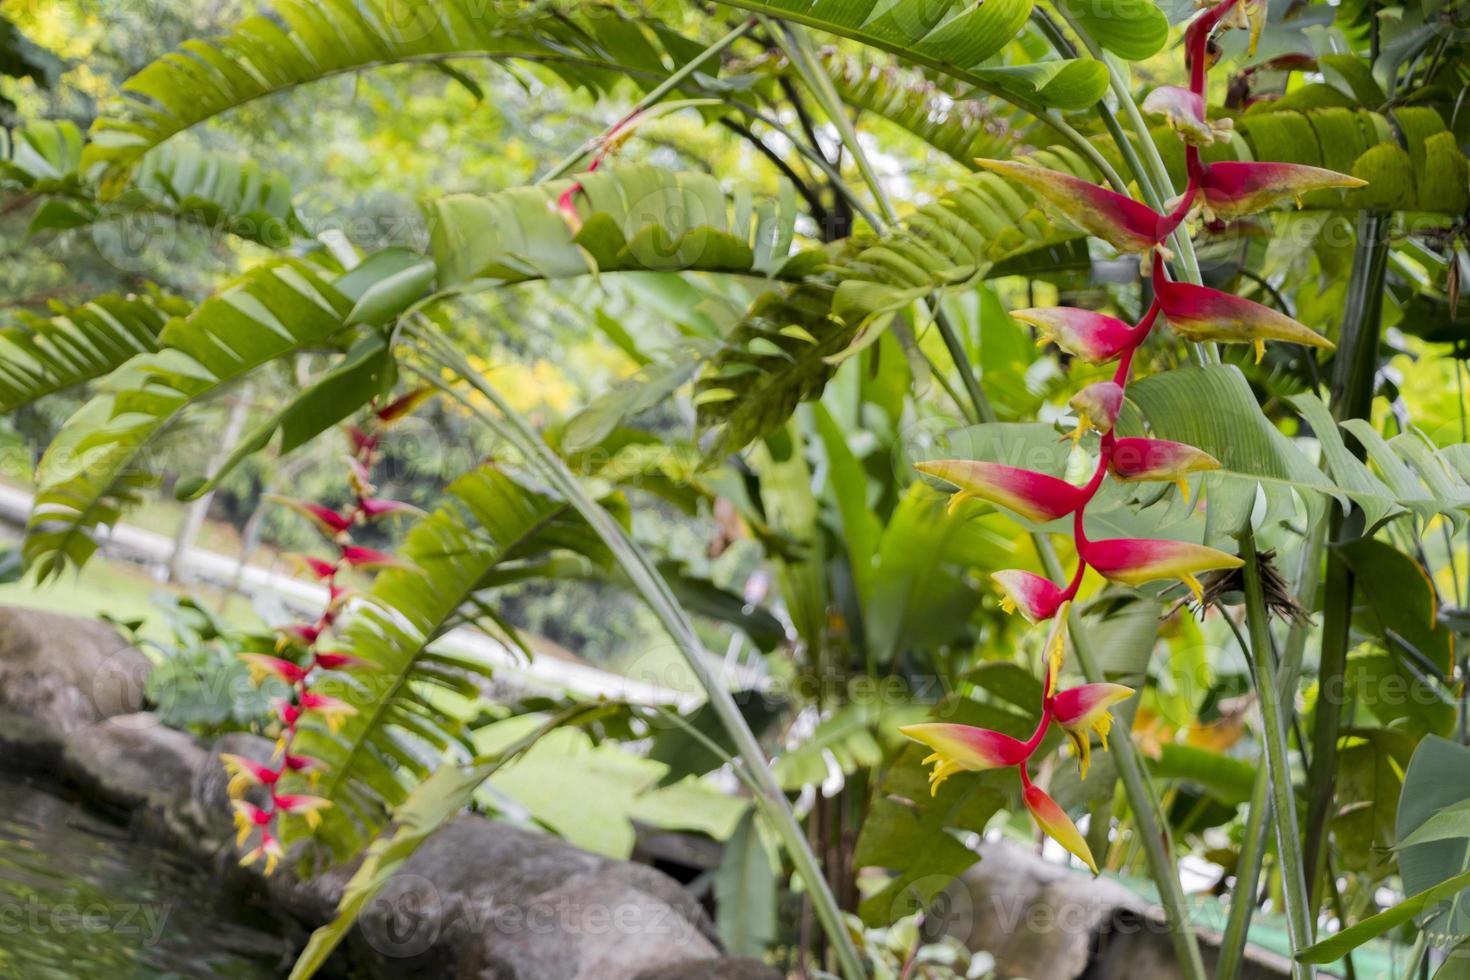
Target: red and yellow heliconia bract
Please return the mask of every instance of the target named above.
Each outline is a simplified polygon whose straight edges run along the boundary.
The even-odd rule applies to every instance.
[[[1366,186],[1366,181],[1324,168],[1286,163],[1264,162],[1222,161],[1207,165],[1199,182],[1207,211],[1218,220],[1230,220],[1263,210],[1282,200],[1292,198],[1300,207],[1302,195],[1315,191],[1329,189],[1348,189]]]
[[[949,503],[950,513],[966,499],[977,498],[1006,508],[1037,523],[1045,523],[1074,512],[1083,502],[1080,490],[1070,483],[1038,472],[996,463],[966,460],[935,460],[915,463],[916,470],[950,483],[959,488]]]
[[[1040,333],[1039,343],[1052,342],[1069,354],[1092,364],[1102,364],[1114,360],[1132,344],[1133,328],[1117,318],[1089,310],[1070,307],[1024,308],[1011,312],[1013,318],[1036,328]]]
[[[976,162],[982,168],[1012,179],[1033,191],[1054,209],[1084,231],[1107,242],[1122,252],[1142,252],[1154,247],[1172,230],[1166,217],[1130,197],[1107,189],[1072,175],[1029,164],[978,158]]]
[[[1141,105],[1142,111],[1146,114],[1158,116],[1186,143],[1195,146],[1207,146],[1226,135],[1232,127],[1230,120],[1221,120],[1212,124],[1207,118],[1205,102],[1202,96],[1186,88],[1175,86],[1161,86],[1150,92]]]
[[[1109,471],[1116,479],[1126,482],[1153,481],[1172,481],[1176,484],[1187,501],[1189,496],[1188,476],[1194,473],[1220,469],[1221,463],[1214,456],[1187,444],[1161,439],[1129,437],[1116,440],[1108,458]]]
[[[1039,827],[1067,850],[1086,864],[1094,874],[1098,873],[1097,864],[1085,840],[1073,822],[1056,802],[1039,787],[1028,783],[1023,790],[1024,803]]]
[[[940,785],[952,775],[965,771],[982,771],[1021,765],[1029,757],[1031,750],[1026,744],[1010,736],[987,729],[955,723],[921,723],[898,728],[902,734],[935,750],[922,763],[935,765],[929,777],[931,795],[937,794]]]
[[[1081,778],[1085,779],[1090,766],[1090,738],[1093,731],[1098,734],[1103,749],[1107,750],[1107,737],[1113,721],[1109,708],[1135,694],[1133,688],[1113,683],[1091,683],[1063,690],[1053,697],[1050,707],[1053,720],[1065,730],[1072,743],[1079,762]]]
[[[1157,300],[1170,326],[1187,340],[1253,344],[1257,361],[1264,357],[1265,341],[1281,341],[1328,349],[1336,347],[1333,343],[1290,317],[1264,305],[1224,292],[1188,283],[1167,281],[1156,268],[1155,287]]]
[[[1244,563],[1240,558],[1207,546],[1177,540],[1131,539],[1079,541],[1079,554],[1086,563],[1110,581],[1135,586],[1163,579],[1181,579],[1198,599],[1203,599],[1203,590],[1195,574],[1206,571],[1239,567]]]
[[[1078,416],[1078,424],[1070,436],[1075,442],[1090,428],[1103,433],[1111,432],[1121,411],[1124,401],[1124,389],[1112,380],[1092,383],[1079,391],[1068,402]]]
[[[1031,624],[1049,620],[1056,615],[1066,598],[1064,591],[1049,579],[1023,570],[1010,569],[993,573],[991,577],[1002,592],[1001,606],[1005,612],[1019,611]]]

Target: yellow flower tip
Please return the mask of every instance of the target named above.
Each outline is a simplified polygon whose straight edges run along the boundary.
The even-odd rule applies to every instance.
[[[1192,574],[1184,573],[1180,577],[1194,597],[1197,603],[1203,605],[1205,600],[1202,586],[1198,579]]]
[[[966,491],[958,491],[951,496],[946,508],[946,517],[953,517],[958,509],[966,500],[971,499],[972,495]]]
[[[1252,345],[1254,349],[1254,358],[1256,364],[1260,364],[1264,357],[1266,350],[1265,340],[1257,338],[1252,341]]]
[[[1074,446],[1079,444],[1083,436],[1091,427],[1091,423],[1086,413],[1080,413],[1077,426],[1071,431],[1063,436],[1059,441],[1064,441],[1070,439]]]
[[[1018,607],[1014,599],[1007,595],[1002,595],[1000,602],[1000,609],[1007,614],[1012,614],[1016,612]]]
[[[1180,492],[1185,503],[1188,503],[1190,499],[1190,490],[1188,482],[1184,476],[1180,476],[1174,481]]]
[[[263,871],[264,875],[268,877],[272,875],[278,864],[278,856],[274,853],[268,853],[266,856],[266,862]],[[1096,870],[1094,866],[1094,874]]]

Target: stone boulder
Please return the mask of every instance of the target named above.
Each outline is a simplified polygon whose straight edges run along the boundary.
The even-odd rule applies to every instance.
[[[753,961],[724,960],[714,927],[700,905],[676,881],[650,867],[591,854],[544,833],[466,813],[431,835],[365,911],[329,966],[340,973],[368,978],[459,978],[473,980],[768,980],[776,975]],[[45,771],[77,788],[86,803],[127,819],[135,829],[199,856],[202,869],[257,892],[283,921],[283,935],[303,933],[331,921],[353,866],[339,866],[310,878],[298,878],[289,860],[270,878],[237,866],[227,776],[218,756],[230,752],[263,762],[272,756],[272,741],[247,734],[226,735],[207,749],[140,708],[148,661],[107,626],[62,616],[0,607],[0,739],[6,764]]]
[[[67,735],[113,716],[137,712],[144,707],[143,686],[152,665],[108,623],[35,610],[0,606],[0,745],[29,748],[31,756],[53,765]]]

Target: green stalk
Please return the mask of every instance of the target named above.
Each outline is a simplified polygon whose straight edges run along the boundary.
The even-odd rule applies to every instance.
[[[1271,823],[1270,787],[1267,762],[1263,749],[1253,789],[1227,924],[1221,942],[1215,980],[1235,980],[1242,965]],[[1301,669],[1305,644],[1311,630],[1310,621],[1302,620],[1291,625],[1280,662],[1276,667],[1283,704],[1293,700]],[[1321,551],[1326,539],[1328,521],[1324,518],[1317,523],[1304,541],[1297,571],[1295,593],[1309,603],[1315,595],[1320,577]]]
[[[1377,361],[1388,250],[1385,215],[1375,212],[1360,213],[1353,261],[1331,386],[1333,416],[1338,420],[1369,417]],[[1318,707],[1312,739],[1311,768],[1308,776],[1305,833],[1305,869],[1314,900],[1321,894],[1317,884],[1328,842],[1327,826],[1336,782],[1337,750],[1341,721],[1341,705],[1322,703]],[[1350,637],[1354,583],[1354,574],[1335,548],[1329,548],[1318,689],[1328,691],[1342,691]],[[1334,501],[1330,542],[1334,544],[1359,536],[1362,517],[1357,510],[1346,518]],[[1353,444],[1354,452],[1361,456],[1361,448]]]
[[[705,49],[673,73],[636,103],[629,113],[607,130],[584,143],[574,152],[536,180],[537,184],[558,178],[571,170],[584,157],[595,150],[615,131],[631,119],[659,101],[692,75],[705,63],[748,32],[755,24],[754,18],[747,18],[741,24]]]
[[[1271,784],[1271,797],[1288,930],[1293,953],[1312,944],[1314,914],[1309,904],[1302,860],[1300,834],[1296,816],[1296,803],[1288,754],[1287,720],[1283,707],[1279,680],[1272,672],[1271,640],[1263,584],[1252,530],[1247,528],[1239,538],[1244,567],[1246,611],[1253,655],[1252,662],[1263,724],[1268,777]],[[1293,975],[1301,980],[1311,980],[1314,971],[1310,965],[1295,963]]]
[[[713,656],[704,648],[689,617],[658,570],[625,529],[585,489],[561,459],[454,345],[428,331],[416,334],[430,358],[470,384],[494,406],[500,417],[492,417],[467,401],[480,417],[520,452],[593,528],[670,636],[708,697],[708,701],[728,733],[747,771],[761,791],[757,798],[786,848],[847,980],[860,980],[867,975],[842,918],[841,911],[785,795],[775,777],[758,742],[728,690],[712,669]]]

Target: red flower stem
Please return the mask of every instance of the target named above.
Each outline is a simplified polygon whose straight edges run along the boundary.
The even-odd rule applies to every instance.
[[[1225,0],[1194,21],[1187,30],[1185,37],[1186,56],[1190,71],[1190,89],[1202,97],[1205,93],[1209,38],[1224,16],[1234,8],[1238,0]]]
[[[263,826],[267,832],[278,813],[276,790],[282,777],[290,766],[291,751],[297,736],[299,722],[304,713],[301,707],[309,690],[309,682],[313,670],[320,666],[318,653],[322,639],[334,627],[337,616],[336,603],[336,577],[345,562],[342,550],[350,541],[349,533],[345,531],[334,540],[338,548],[338,558],[331,573],[324,580],[329,592],[328,604],[318,617],[313,627],[313,639],[308,645],[309,658],[302,676],[292,686],[289,704],[297,710],[286,715],[285,729],[280,738],[280,763],[269,783],[271,795],[265,806],[261,808],[265,815]],[[366,497],[361,488],[353,487],[354,505],[347,515],[347,522],[349,527],[366,517]],[[353,462],[366,466],[370,464],[377,438],[358,441],[353,454]]]

